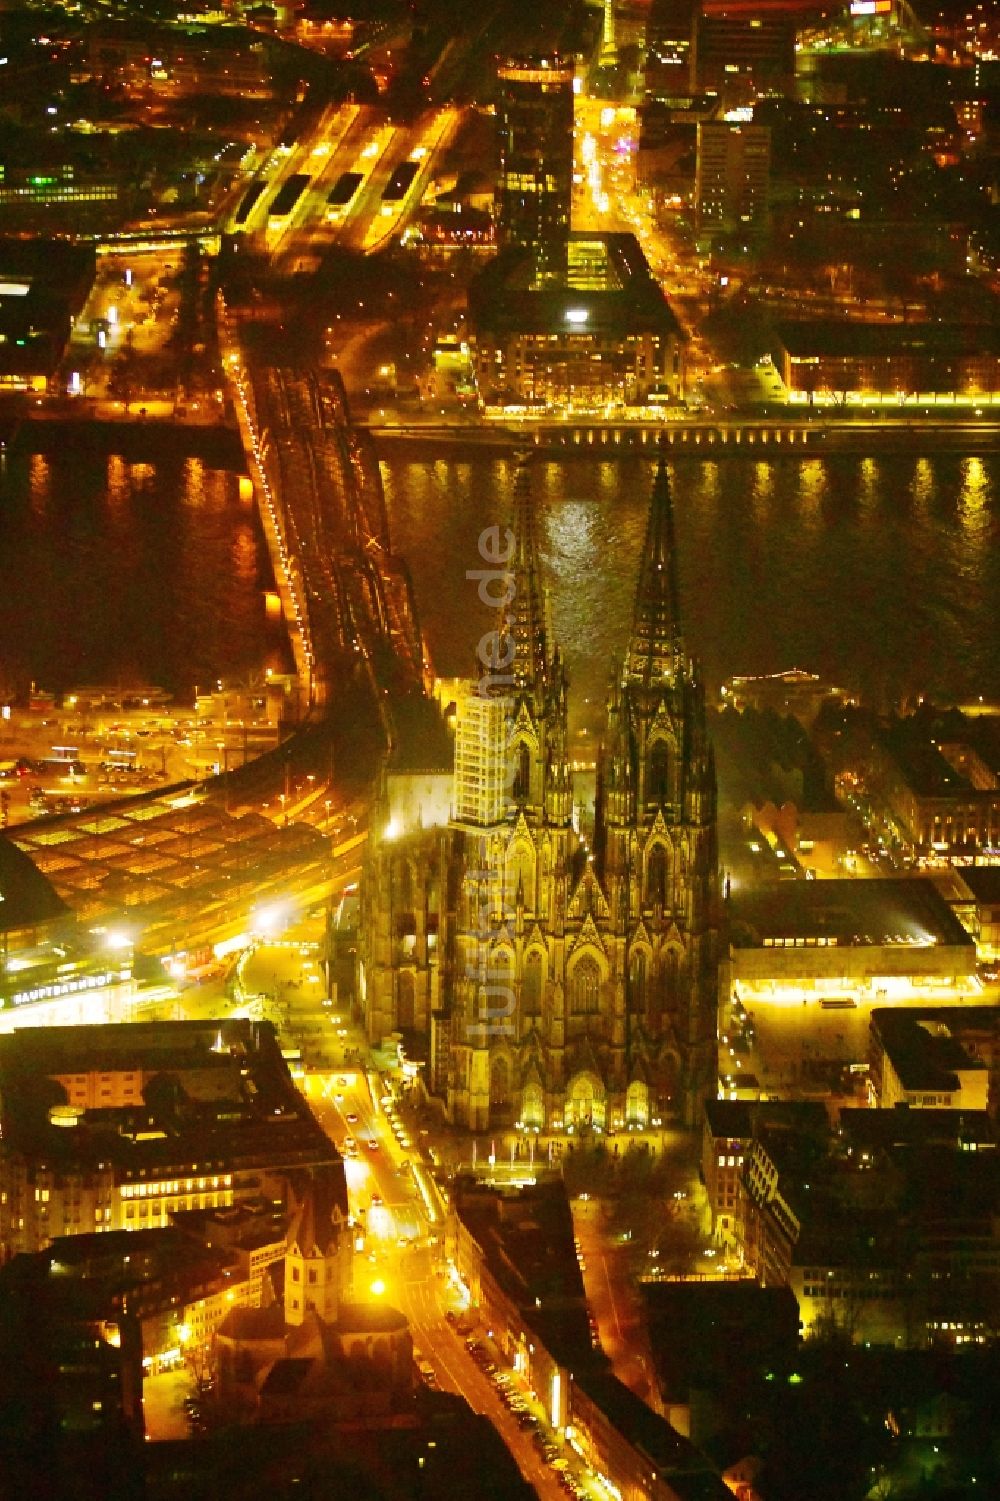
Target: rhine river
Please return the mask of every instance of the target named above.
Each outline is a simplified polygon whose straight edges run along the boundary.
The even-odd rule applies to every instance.
[[[54,693],[85,684],[156,685],[184,698],[213,685],[218,676],[242,676],[265,665],[285,666],[284,630],[267,620],[265,593],[273,576],[254,504],[240,501],[237,477],[182,457],[155,466],[85,453],[15,456],[0,477],[0,691],[25,693],[31,680]]]
[[[891,456],[877,457],[680,459],[671,465],[685,639],[704,666],[711,693],[733,675],[803,667],[882,705],[921,693],[954,703],[980,695],[1000,700],[1000,459]],[[532,468],[554,630],[569,663],[575,727],[599,731],[610,665],[624,650],[655,464],[637,455],[611,462],[537,459]],[[473,673],[475,643],[491,623],[464,571],[476,568],[480,528],[502,522],[514,470],[511,461],[477,456],[469,462],[415,462],[394,456],[383,468],[395,546],[410,560],[423,627],[440,673]]]
[[[702,660],[712,692],[730,675],[804,667],[883,705],[922,693],[947,701],[1000,697],[1000,459],[898,456],[759,459],[741,455],[713,460],[681,458],[671,464],[686,641]],[[240,501],[235,477],[183,458],[155,465],[68,455],[12,459],[0,484],[0,681],[62,690],[81,683],[145,681],[183,696],[219,677],[284,664],[280,635],[264,611],[270,568],[253,507]],[[647,458],[628,456],[612,461],[538,458],[531,470],[554,629],[570,666],[575,728],[599,730],[611,663],[625,643],[654,467]],[[421,619],[437,672],[474,674],[477,640],[496,623],[465,571],[483,566],[477,544],[481,529],[507,521],[513,461],[476,451],[435,461],[397,448],[382,465],[395,547],[410,562]]]

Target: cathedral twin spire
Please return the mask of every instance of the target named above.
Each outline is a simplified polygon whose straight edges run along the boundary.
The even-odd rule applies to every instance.
[[[512,553],[508,567],[508,601],[505,611],[505,634],[514,657],[508,670],[513,677],[516,693],[529,689],[542,696],[551,685],[552,663],[549,655],[545,590],[542,581],[528,466],[522,460],[515,477],[511,530],[513,538]]]
[[[672,499],[665,462],[661,455],[654,482],[637,587],[631,635],[626,652],[624,677],[627,681],[652,688],[673,681],[685,661],[680,621],[677,557]],[[514,483],[509,599],[505,612],[505,631],[512,653],[511,672],[516,690],[532,690],[541,695],[553,687],[561,665],[557,647],[550,657],[545,593],[542,578],[528,465],[521,461]]]
[[[654,482],[635,602],[633,624],[625,661],[625,679],[648,688],[671,682],[676,677],[684,658],[680,624],[677,558],[672,500],[665,462],[661,455]]]
[[[551,646],[528,466],[522,460],[515,479],[510,533],[501,657],[504,675],[510,684],[509,773],[514,807],[539,817],[545,823],[567,828],[572,816],[572,781],[568,758],[567,687],[565,669],[558,649]]]

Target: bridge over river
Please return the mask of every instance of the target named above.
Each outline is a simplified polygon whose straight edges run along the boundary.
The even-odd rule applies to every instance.
[[[352,428],[340,376],[313,368],[257,366],[230,351],[226,365],[235,386],[237,412],[250,476],[259,506],[305,703],[319,710],[335,707],[338,688],[367,675],[378,705],[429,683],[430,667],[423,645],[406,563],[392,552],[381,478],[370,437]]]

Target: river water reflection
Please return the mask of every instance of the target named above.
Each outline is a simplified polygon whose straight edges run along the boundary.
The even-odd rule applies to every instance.
[[[265,618],[265,591],[271,579],[270,564],[253,504],[240,500],[237,477],[183,457],[154,465],[68,452],[60,455],[25,455],[10,460],[0,480],[0,689],[24,693],[31,679],[53,692],[92,683],[148,683],[184,696],[224,675],[241,675],[265,665],[284,665],[283,631]]]
[[[945,700],[1000,696],[1000,460],[952,457],[678,459],[672,467],[686,640],[702,660],[713,691],[728,676],[802,666],[883,703],[922,692]],[[57,692],[75,684],[132,678],[186,693],[218,676],[284,663],[282,636],[263,611],[270,568],[253,507],[239,498],[236,477],[183,458],[156,466],[68,454],[12,459],[0,483],[0,679],[26,685],[29,678]],[[555,631],[569,660],[575,729],[599,730],[611,661],[624,648],[653,472],[650,460],[631,455],[613,461],[536,459],[533,476]],[[478,637],[495,624],[465,572],[481,565],[477,541],[482,528],[506,521],[514,464],[506,457],[456,451],[436,461],[398,451],[382,463],[395,546],[410,561],[422,623],[440,673],[475,673]]]
[[[772,672],[799,665],[883,704],[922,692],[949,701],[1000,694],[1000,462],[951,456],[681,460],[671,463],[685,632],[688,645],[702,660],[712,690],[732,674]],[[610,664],[626,640],[654,464],[630,455],[613,461],[536,459],[533,474],[555,631],[570,664],[575,727],[599,731]],[[492,624],[464,571],[478,565],[477,538],[482,527],[504,522],[514,467],[512,460],[478,455],[430,461],[392,456],[383,466],[395,546],[409,559],[422,621],[436,667],[443,673],[473,672],[478,636]]]

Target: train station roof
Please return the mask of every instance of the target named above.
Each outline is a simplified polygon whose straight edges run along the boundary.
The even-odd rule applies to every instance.
[[[0,837],[0,932],[8,933],[16,930],[35,927],[66,916],[69,909],[57,893],[49,879],[36,867],[29,856],[8,837]]]
[[[783,882],[778,887],[734,892],[730,906],[730,938],[734,947],[834,945],[879,946],[894,944],[926,947],[930,945],[973,946],[973,940],[929,879],[888,878],[865,880],[824,880]]]

